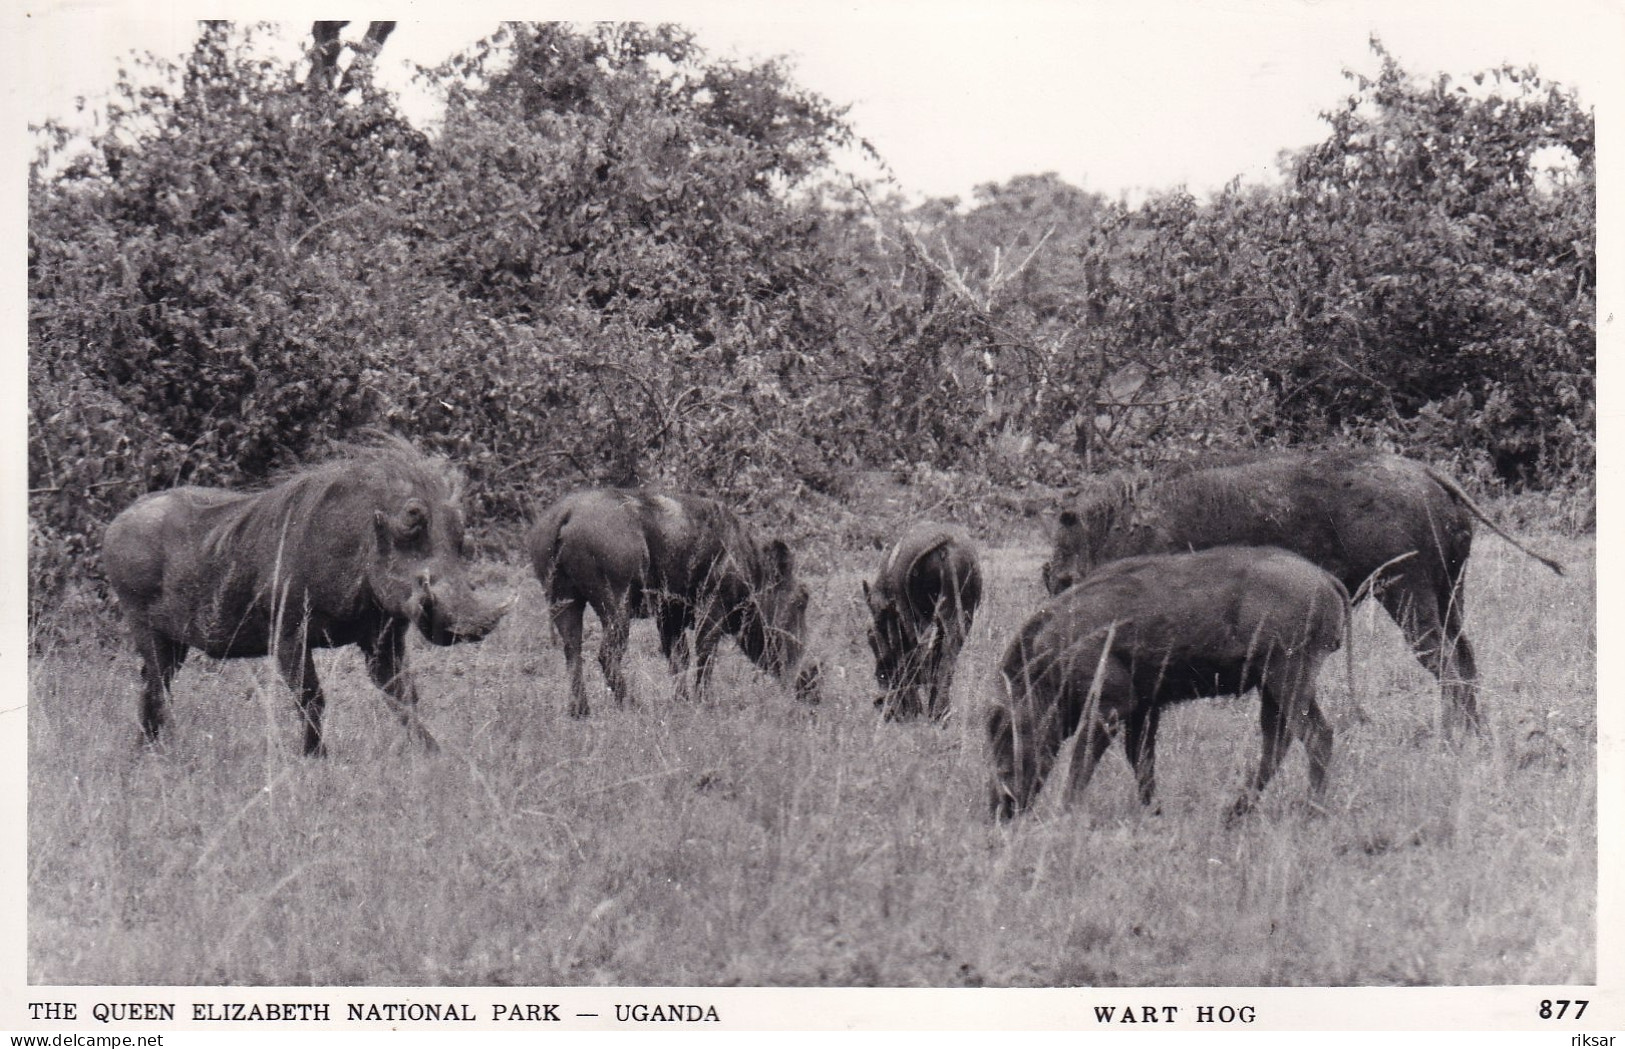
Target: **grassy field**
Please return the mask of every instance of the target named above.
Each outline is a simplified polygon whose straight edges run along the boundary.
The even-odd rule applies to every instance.
[[[527,577],[519,607],[485,644],[444,651],[413,641],[427,721],[445,751],[425,757],[388,714],[352,649],[317,657],[329,694],[329,761],[300,758],[292,700],[267,662],[189,662],[177,679],[171,737],[156,751],[136,746],[137,659],[129,651],[87,646],[44,651],[30,664],[28,980],[41,984],[776,985],[1348,985],[1586,983],[1594,980],[1597,849],[1594,541],[1534,537],[1570,567],[1561,579],[1485,534],[1470,566],[1468,621],[1483,669],[1487,735],[1456,750],[1438,737],[1439,694],[1379,609],[1357,610],[1356,681],[1370,721],[1351,720],[1339,656],[1324,673],[1321,702],[1339,726],[1325,818],[1303,812],[1304,758],[1296,744],[1256,816],[1227,831],[1220,820],[1258,749],[1257,699],[1194,702],[1169,712],[1159,735],[1159,816],[1140,810],[1120,747],[1107,757],[1080,809],[1063,814],[1051,788],[1031,814],[1003,828],[988,821],[981,717],[1002,643],[1039,602],[1038,546],[983,549],[989,590],[955,688],[955,716],[946,728],[878,722],[858,584],[872,551],[809,568],[818,641],[836,669],[822,707],[804,708],[727,647],[706,706],[676,705],[648,622],[634,627],[631,674],[641,702],[622,710],[600,695],[590,721],[570,721],[562,655],[548,632],[540,589]]]

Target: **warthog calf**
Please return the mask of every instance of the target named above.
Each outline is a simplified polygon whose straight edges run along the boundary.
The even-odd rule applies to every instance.
[[[1196,553],[1136,557],[1109,563],[1041,607],[1009,645],[1001,663],[1003,698],[991,709],[986,728],[994,768],[991,801],[995,816],[1006,819],[1032,805],[1065,740],[1084,726],[1070,766],[1067,802],[1077,801],[1118,729],[1125,728],[1125,752],[1136,774],[1142,804],[1153,798],[1155,738],[1162,706],[1191,698],[1261,692],[1262,754],[1248,786],[1232,806],[1231,816],[1248,812],[1273,775],[1292,734],[1302,741],[1308,754],[1310,797],[1319,804],[1332,749],[1333,731],[1316,704],[1316,681],[1324,659],[1344,643],[1349,620],[1349,598],[1341,582],[1294,553],[1267,547],[1222,547]]]
[[[921,691],[925,693],[923,713],[939,721],[949,715],[951,689],[958,656],[969,633],[983,589],[977,549],[962,529],[923,523],[910,528],[884,555],[874,585],[863,581],[863,594],[873,622],[867,636],[875,658],[875,677],[883,693],[874,701],[887,719],[912,719],[922,714]]]

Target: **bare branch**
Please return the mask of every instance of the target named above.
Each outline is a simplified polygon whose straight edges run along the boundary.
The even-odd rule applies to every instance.
[[[312,28],[312,36],[314,41],[311,70],[306,82],[307,91],[315,93],[331,90],[343,45],[339,33],[349,21],[314,21]]]
[[[364,78],[370,77],[372,67],[385,42],[396,26],[395,21],[372,21],[369,25],[362,41],[353,46],[355,54],[340,83],[339,91],[342,95],[359,86]]]

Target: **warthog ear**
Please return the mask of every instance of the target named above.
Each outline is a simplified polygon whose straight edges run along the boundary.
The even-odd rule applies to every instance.
[[[791,579],[794,572],[794,559],[789,547],[780,539],[773,539],[768,546],[769,564],[770,572],[769,579],[771,585]]]

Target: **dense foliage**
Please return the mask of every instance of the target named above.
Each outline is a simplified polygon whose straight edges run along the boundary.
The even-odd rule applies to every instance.
[[[1188,453],[1188,447],[1369,440],[1453,465],[1487,482],[1541,488],[1586,485],[1594,469],[1596,285],[1594,119],[1572,94],[1542,81],[1533,69],[1500,68],[1460,85],[1416,82],[1374,41],[1382,69],[1375,79],[1359,77],[1346,105],[1326,115],[1329,138],[1290,160],[1283,186],[1266,188],[1234,184],[1206,203],[1181,190],[1155,195],[1135,208],[1094,198],[1047,180],[1021,179],[988,190],[969,214],[926,208],[915,212],[941,244],[938,257],[995,284],[998,250],[1011,259],[1036,237],[1071,238],[1056,258],[1009,278],[986,312],[1020,348],[1032,376],[1019,391],[1020,424],[1092,464]]]
[[[1136,346],[1178,376],[1204,366],[1254,383],[1260,395],[1248,422],[1260,436],[1302,441],[1342,434],[1380,440],[1512,484],[1575,484],[1590,476],[1594,461],[1595,281],[1593,120],[1568,94],[1541,82],[1535,72],[1505,68],[1454,89],[1446,77],[1418,86],[1378,47],[1383,70],[1328,118],[1333,134],[1295,160],[1289,184],[1277,192],[1233,187],[1206,206],[1175,193],[1113,218],[1122,256],[1107,259],[1090,291],[1118,345]]]
[[[909,463],[1009,480],[1070,481],[1086,469],[1269,442],[1379,441],[1515,487],[1585,486],[1593,471],[1595,267],[1594,120],[1573,95],[1509,66],[1462,86],[1412,80],[1378,47],[1382,70],[1328,117],[1328,139],[1297,157],[1281,187],[1234,187],[1205,203],[1176,190],[1130,208],[1040,174],[981,188],[972,202],[907,202],[833,177],[836,151],[860,147],[839,108],[797,86],[784,64],[717,61],[677,26],[514,24],[422,77],[446,102],[434,128],[416,128],[356,64],[341,79],[266,57],[261,30],[207,22],[185,63],[135,65],[91,129],[43,124],[29,185],[31,585],[36,600],[95,572],[94,550],[106,520],[142,492],[179,483],[250,484],[368,426],[393,430],[455,457],[470,472],[479,520],[513,520],[563,487],[586,482],[664,482],[721,490],[740,500],[792,500],[803,485],[836,492],[851,468]]]

